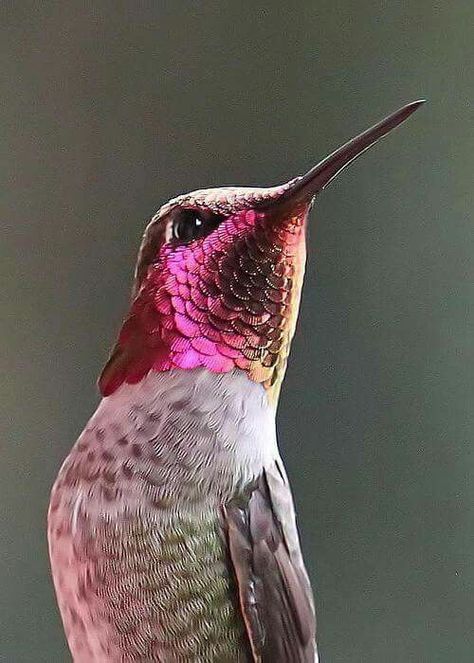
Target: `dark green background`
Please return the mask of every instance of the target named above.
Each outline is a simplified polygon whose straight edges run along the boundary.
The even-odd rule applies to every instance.
[[[296,496],[304,551],[317,596],[320,646],[323,663],[467,663],[474,660],[473,353],[473,297],[474,37],[472,0],[399,2],[338,0],[293,3],[197,2],[2,2],[0,119],[1,197],[2,426],[0,464],[0,661],[54,663],[69,660],[49,578],[44,522],[49,490],[57,469],[98,401],[94,383],[126,307],[135,255],[145,221],[166,198],[192,188],[218,184],[273,184],[294,177],[343,141],[408,100],[426,96],[430,102],[391,136],[351,167],[320,199],[313,214],[302,312],[279,411],[279,435]]]

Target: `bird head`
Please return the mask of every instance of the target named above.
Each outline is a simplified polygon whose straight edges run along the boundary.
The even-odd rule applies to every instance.
[[[176,198],[161,207],[146,228],[137,262],[130,311],[123,324],[116,344],[98,382],[103,396],[111,395],[122,383],[138,383],[149,371],[191,370],[201,367],[218,374],[238,370],[245,371],[249,379],[262,384],[272,402],[277,400],[297,319],[306,255],[305,234],[308,215],[315,198],[343,168],[415,111],[423,102],[417,101],[405,106],[342,146],[305,174],[283,185],[268,188],[228,187],[199,190]]]

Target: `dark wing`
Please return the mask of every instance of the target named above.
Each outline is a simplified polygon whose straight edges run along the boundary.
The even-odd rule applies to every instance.
[[[283,468],[278,464],[264,472],[248,497],[244,500],[226,505],[224,511],[225,525],[230,555],[238,587],[240,605],[250,643],[254,661],[264,663],[315,663],[317,659],[315,640],[315,617],[310,584],[302,561],[295,521],[292,498]]]

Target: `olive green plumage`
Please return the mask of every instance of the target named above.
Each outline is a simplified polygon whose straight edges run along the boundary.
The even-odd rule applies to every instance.
[[[104,524],[100,538],[102,542],[97,561],[97,577],[101,581],[95,588],[116,634],[118,649],[128,653],[132,660],[160,660],[159,656],[167,656],[171,660],[196,661],[238,661],[244,642],[244,624],[235,603],[237,595],[228,568],[222,536],[216,514],[207,514],[199,519],[170,516],[168,523],[146,520],[139,520],[137,516],[123,524]]]

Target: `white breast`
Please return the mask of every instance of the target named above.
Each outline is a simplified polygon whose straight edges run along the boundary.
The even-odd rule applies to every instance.
[[[106,512],[112,515],[125,508],[139,508],[143,491],[155,491],[158,498],[173,495],[181,504],[207,498],[225,499],[257,477],[278,458],[275,427],[275,409],[269,403],[263,386],[249,380],[245,373],[238,370],[225,374],[214,374],[203,368],[164,372],[150,372],[139,384],[123,384],[115,393],[103,399],[78,440],[60,473],[60,478],[72,476],[72,482],[62,481],[62,494],[69,493],[69,508],[78,509],[86,492],[89,506],[98,515]],[[91,453],[100,460],[101,468],[119,476],[124,464],[130,468],[137,480],[120,483],[120,500],[102,500],[102,483],[87,480],[88,458]]]
[[[223,374],[214,374],[202,367],[191,370],[176,370],[165,372],[151,372],[139,383],[134,385],[124,384],[112,395],[103,399],[89,424],[100,427],[110,421],[126,419],[125,428],[133,428],[133,421],[140,426],[140,416],[153,416],[157,423],[154,435],[160,448],[160,434],[165,438],[166,424],[172,418],[175,428],[175,437],[179,437],[190,450],[202,444],[217,456],[216,461],[230,463],[238,471],[248,470],[252,475],[259,473],[262,468],[275,459],[277,452],[275,428],[275,410],[269,403],[263,386],[251,381],[243,371],[238,370]],[[136,414],[130,419],[131,411]]]

